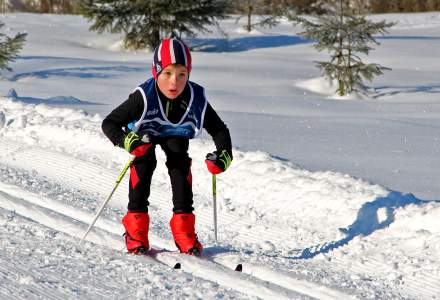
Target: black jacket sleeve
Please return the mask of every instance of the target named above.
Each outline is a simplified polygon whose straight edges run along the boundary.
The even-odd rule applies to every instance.
[[[126,126],[130,123],[137,120],[141,117],[143,111],[144,105],[144,101],[141,93],[137,90],[129,95],[128,99],[112,111],[109,115],[105,117],[102,123],[102,129],[104,133],[110,140],[114,145],[123,145],[123,141],[125,137],[126,133]]]
[[[216,150],[220,152],[223,150],[227,150],[232,159],[232,145],[231,138],[229,130],[224,122],[220,118],[216,112],[208,102],[205,113],[203,126],[206,130],[212,137],[216,146]]]

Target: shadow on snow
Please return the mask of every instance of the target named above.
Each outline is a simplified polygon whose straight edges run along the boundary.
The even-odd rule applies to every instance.
[[[398,192],[392,191],[385,197],[378,198],[371,202],[368,202],[363,205],[358,212],[356,220],[346,228],[340,230],[347,235],[346,237],[340,240],[320,245],[310,247],[303,249],[301,255],[290,258],[297,259],[310,259],[320,254],[327,253],[339,247],[346,245],[357,236],[367,236],[378,230],[383,229],[387,227],[395,221],[394,215],[396,209],[405,207],[409,205],[420,205],[432,202],[440,203],[440,201],[429,201],[421,200],[410,194],[403,195]],[[385,209],[386,213],[386,217],[383,221],[379,221],[378,216],[379,209]]]
[[[373,37],[376,39],[389,40],[440,40],[440,37],[432,36],[398,36],[386,35],[384,36],[377,36]]]
[[[256,49],[288,46],[313,43],[314,41],[300,36],[282,35],[269,35],[267,36],[248,36],[229,39],[225,38],[198,38],[188,39],[192,49],[203,52],[238,52]],[[389,40],[440,40],[440,37],[430,36],[377,36],[376,39]]]
[[[299,36],[279,35],[275,35],[273,36],[256,36],[242,37],[230,39],[210,38],[205,39],[201,38],[188,39],[192,49],[203,52],[238,52],[256,49],[287,46],[310,43],[312,41]]]
[[[423,85],[419,86],[394,86],[396,87],[390,86],[386,86],[376,87],[375,89],[377,93],[372,97],[374,98],[378,98],[386,96],[391,96],[404,93],[429,93],[433,94],[440,93],[440,85]]]
[[[30,55],[23,55],[17,57],[17,61],[22,60],[47,60],[62,61],[67,62],[65,61],[72,62],[96,62],[96,58],[95,60],[82,58],[73,57],[53,56]]]
[[[71,77],[84,78],[100,78],[102,79],[116,77],[120,75],[117,73],[137,72],[141,72],[145,71],[145,68],[136,67],[118,66],[111,66],[107,67],[86,67],[64,68],[44,70],[32,72],[21,73],[14,76],[9,80],[16,81],[21,79],[30,77],[47,79],[52,76]]]
[[[10,89],[8,93],[5,97],[11,99],[12,101],[16,101],[24,103],[31,104],[64,105],[101,105],[103,104],[81,100],[75,97],[71,96],[57,96],[46,98],[38,98],[34,97],[18,96],[17,92],[13,89]]]

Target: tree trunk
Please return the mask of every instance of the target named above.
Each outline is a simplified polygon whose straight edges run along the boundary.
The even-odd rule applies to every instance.
[[[248,0],[247,11],[248,12],[247,17],[247,22],[246,29],[249,33],[252,29],[251,20],[253,10],[252,1],[253,0]]]
[[[337,55],[337,63],[338,67],[342,66],[344,64],[343,57],[342,48],[343,50],[343,41],[340,33],[339,32],[338,37],[339,52]],[[344,96],[346,92],[346,89],[343,77],[340,70],[336,73],[338,74],[338,79],[337,77],[338,83],[338,93],[340,96]],[[343,0],[340,0],[340,8],[339,13],[341,28],[344,21],[343,14],[344,14],[343,5]]]
[[[72,13],[72,6],[70,2],[70,0],[63,0],[62,3],[62,12],[63,14],[67,14]]]

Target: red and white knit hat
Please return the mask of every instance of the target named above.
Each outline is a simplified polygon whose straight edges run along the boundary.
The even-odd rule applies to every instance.
[[[152,68],[152,74],[156,80],[161,71],[171,64],[179,64],[185,66],[189,72],[191,71],[192,61],[190,51],[188,47],[180,40],[175,38],[168,39],[163,39],[159,45],[154,49]]]

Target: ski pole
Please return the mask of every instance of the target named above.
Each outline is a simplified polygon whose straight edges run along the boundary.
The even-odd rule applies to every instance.
[[[216,176],[214,173],[212,176],[212,182],[213,200],[213,207],[214,225],[214,233],[215,243],[217,246],[218,241],[217,236],[217,203],[216,199],[217,194],[216,189]]]
[[[117,178],[116,183],[113,189],[110,194],[101,205],[96,214],[94,218],[81,240],[79,244],[80,245],[81,245],[92,228],[96,222],[98,218],[102,212],[107,203],[108,203],[119,185],[127,171],[130,167],[134,160],[135,156],[132,156],[126,164],[124,168]]]

